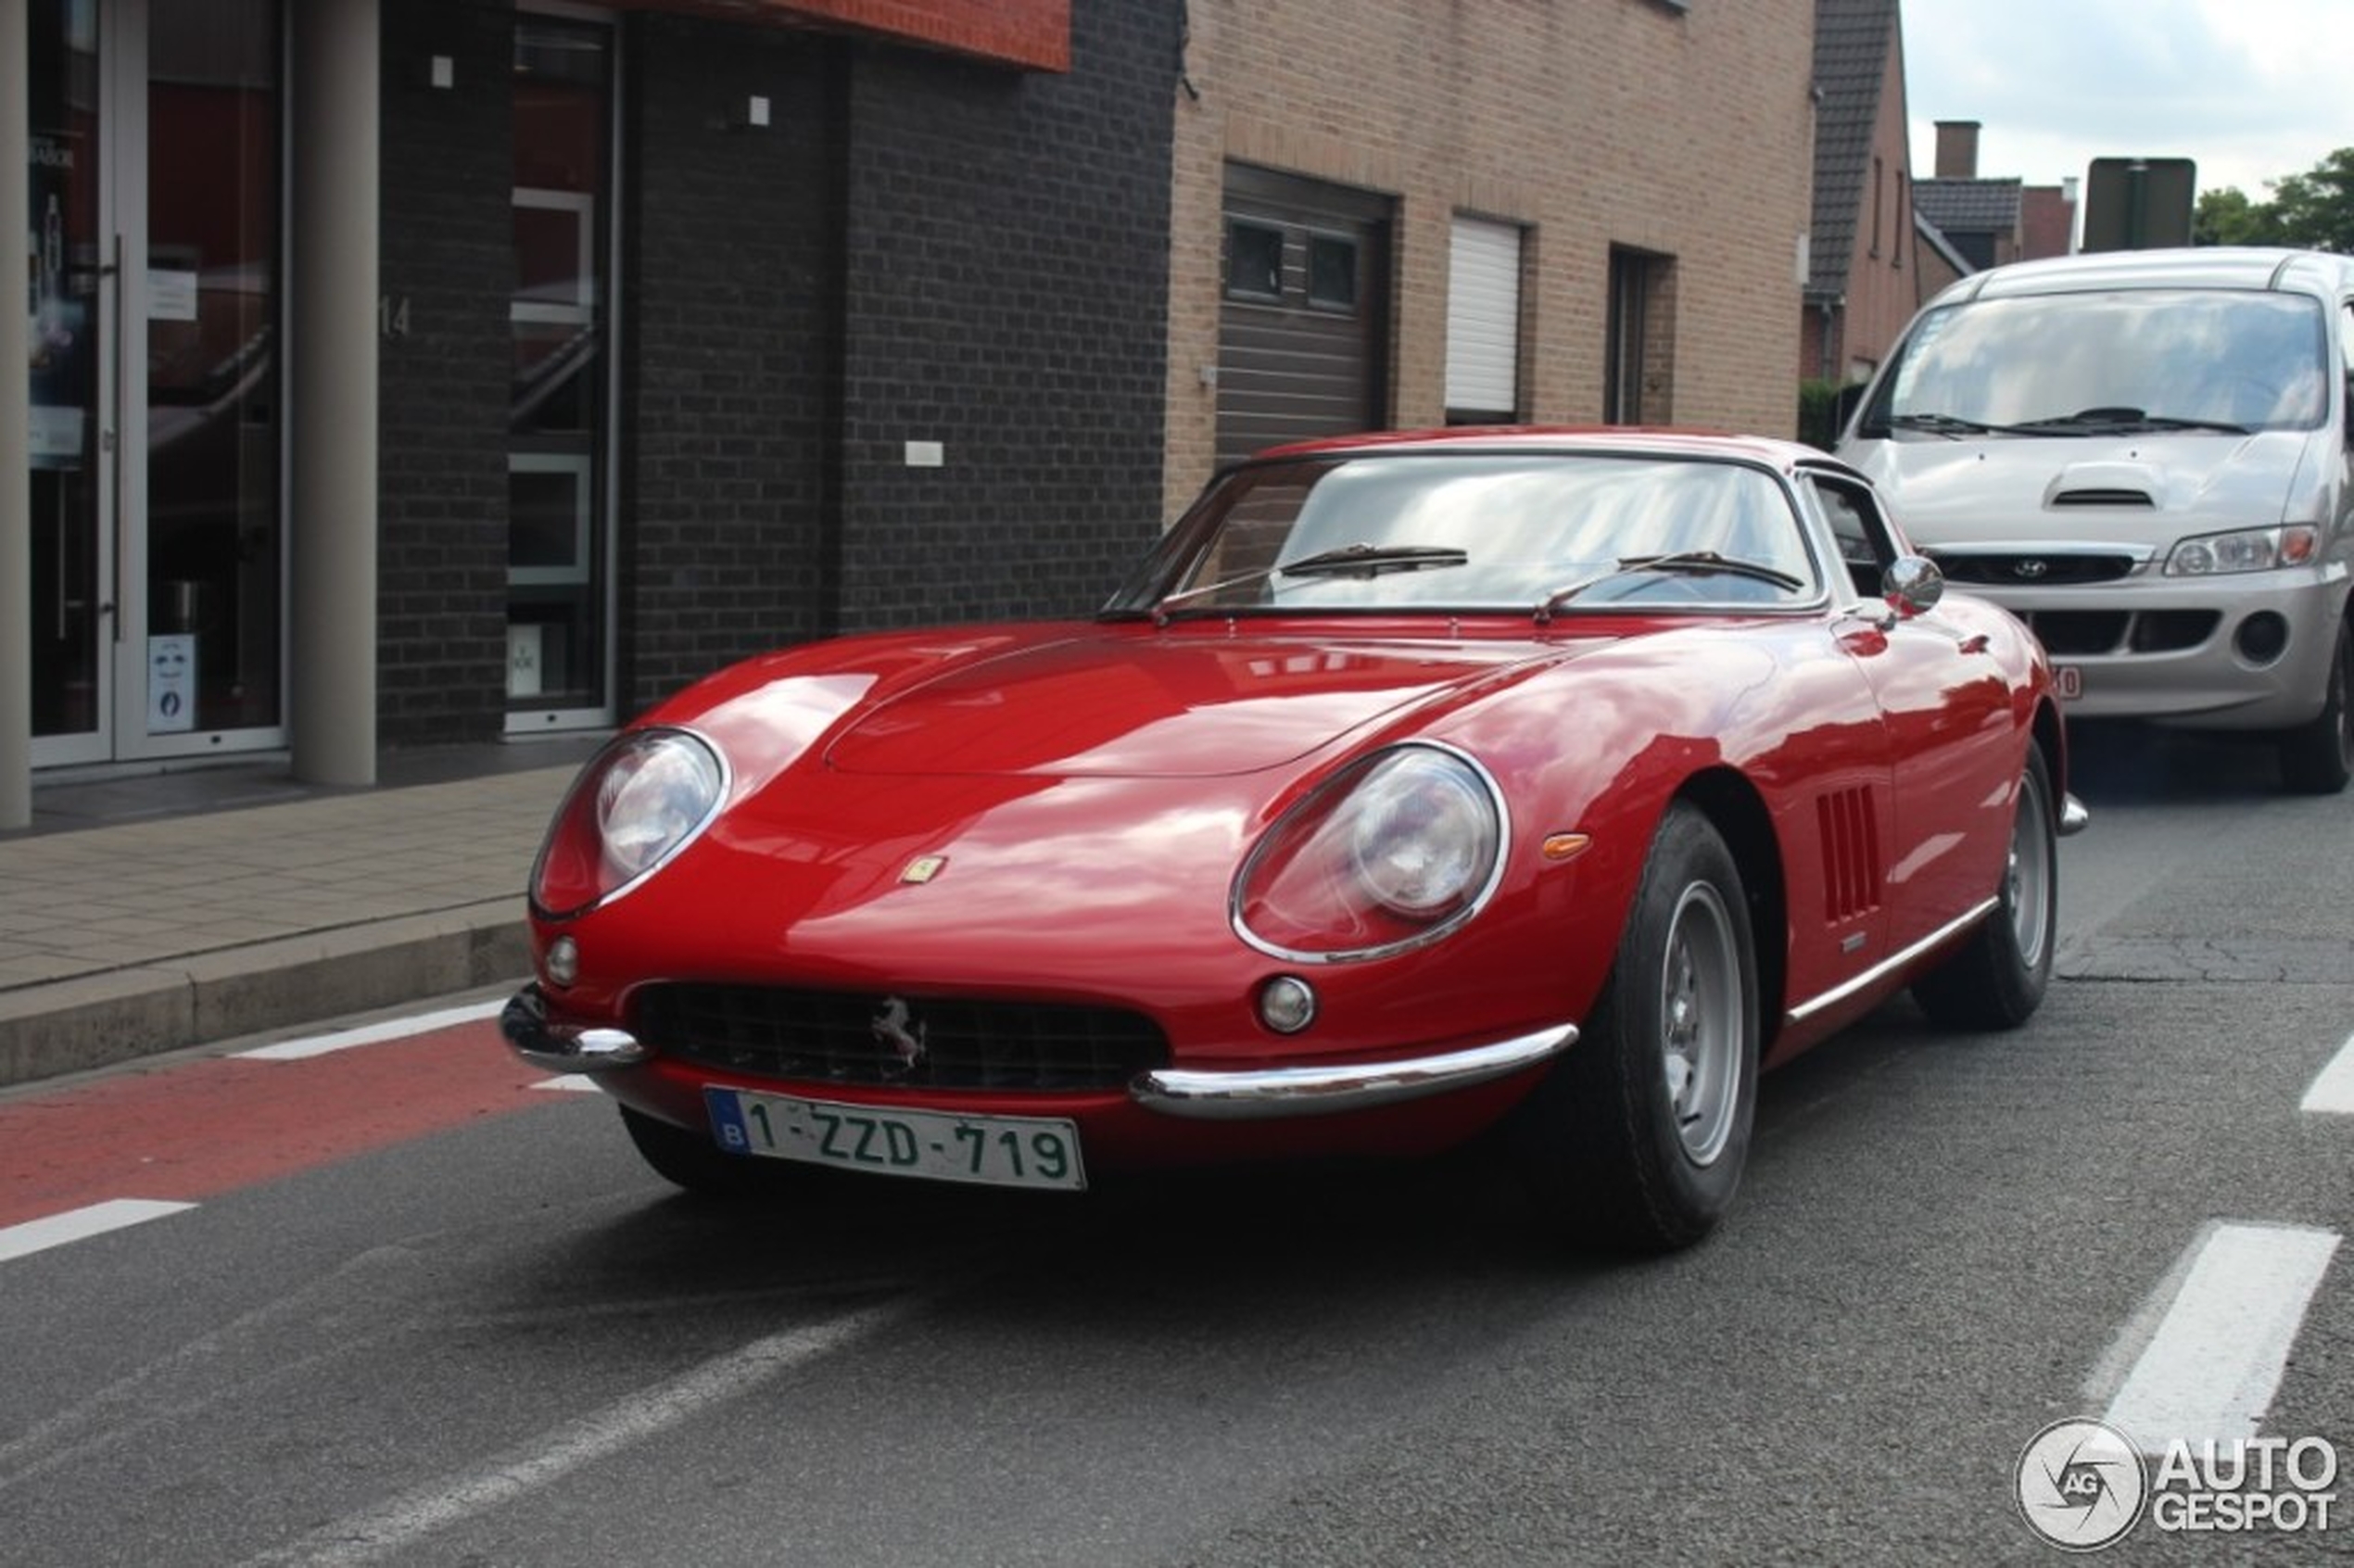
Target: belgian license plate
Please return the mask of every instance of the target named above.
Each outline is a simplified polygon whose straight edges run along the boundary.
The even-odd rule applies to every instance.
[[[703,1091],[715,1135],[724,1149],[745,1156],[783,1158],[867,1171],[1005,1186],[1077,1190],[1086,1186],[1079,1137],[1072,1121],[1056,1119],[946,1114],[849,1104],[713,1087]]]
[[[2075,701],[2082,696],[2082,677],[2081,669],[2077,666],[2061,664],[2053,667],[2053,684],[2056,694],[2063,701]]]

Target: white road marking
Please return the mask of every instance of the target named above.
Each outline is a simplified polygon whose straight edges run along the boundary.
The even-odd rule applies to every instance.
[[[160,1200],[116,1199],[0,1229],[0,1261],[6,1261],[195,1208],[192,1203]]]
[[[2307,1112],[2354,1115],[2354,1036],[2350,1036],[2310,1087],[2300,1105],[2300,1109]]]
[[[567,1074],[534,1081],[529,1087],[536,1090],[601,1093],[592,1078],[585,1074]]]
[[[340,1568],[403,1557],[432,1533],[508,1503],[692,1418],[709,1408],[749,1395],[768,1380],[791,1372],[887,1325],[910,1309],[914,1299],[899,1297],[829,1321],[802,1325],[769,1334],[544,1435],[539,1440],[438,1486],[412,1490],[372,1510],[330,1522],[286,1547],[250,1559],[243,1568]]]
[[[2113,1353],[2119,1359],[2138,1340],[2144,1347],[2118,1386],[2104,1418],[2148,1453],[2161,1453],[2171,1439],[2224,1441],[2253,1436],[2276,1391],[2309,1305],[2342,1238],[2337,1233],[2309,1227],[2227,1221],[2212,1226],[2169,1277],[2180,1281],[2169,1297],[2164,1284]]]
[[[451,1008],[305,1038],[278,1043],[234,1054],[237,1058],[284,1061],[304,1059],[360,1046],[404,1038],[455,1025],[497,1017],[505,1003],[495,1001]]]

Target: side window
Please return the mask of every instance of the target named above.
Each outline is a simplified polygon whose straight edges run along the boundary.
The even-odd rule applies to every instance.
[[[2348,301],[2342,310],[2340,345],[2345,392],[2340,415],[2344,430],[2345,445],[2354,449],[2354,301]]]
[[[1864,598],[1880,597],[1882,575],[1899,552],[1875,497],[1866,487],[1820,474],[1810,476],[1809,484],[1835,539],[1841,560],[1855,592]]]

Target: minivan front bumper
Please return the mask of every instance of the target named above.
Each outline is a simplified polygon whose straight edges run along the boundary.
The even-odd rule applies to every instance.
[[[1957,589],[1988,598],[2025,621],[2051,654],[2071,717],[2146,719],[2192,728],[2247,730],[2283,729],[2313,719],[2323,701],[2338,621],[2345,612],[2348,585],[2343,564],[2323,567],[2197,577],[2141,575],[2096,585],[2044,588],[1959,583]],[[1967,549],[1931,551],[1943,565],[1975,554]]]

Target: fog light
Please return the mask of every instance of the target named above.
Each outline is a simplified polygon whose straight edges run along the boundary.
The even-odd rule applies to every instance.
[[[545,971],[551,982],[563,987],[570,987],[577,980],[579,956],[576,943],[571,936],[557,938],[548,949],[544,961]]]
[[[2284,618],[2278,613],[2267,611],[2249,616],[2239,627],[2235,635],[2235,645],[2241,656],[2252,664],[2268,665],[2278,660],[2285,650],[2288,640],[2288,626]]]
[[[1291,1035],[1306,1029],[1314,1019],[1317,1008],[1316,994],[1306,981],[1292,976],[1280,976],[1269,981],[1261,990],[1259,1000],[1259,1014],[1263,1024],[1275,1032]]]

